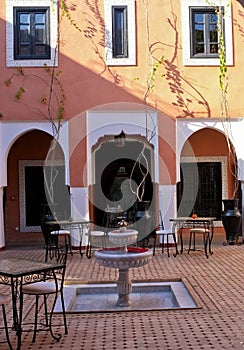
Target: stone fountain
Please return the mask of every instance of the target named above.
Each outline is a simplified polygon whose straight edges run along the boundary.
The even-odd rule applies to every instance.
[[[119,270],[119,277],[117,283],[118,300],[117,301],[116,306],[126,307],[131,305],[130,294],[132,290],[132,285],[129,274],[129,268],[136,268],[140,267],[149,263],[152,258],[152,250],[148,248],[129,247],[129,245],[134,244],[137,239],[138,232],[127,228],[126,225],[122,225],[118,230],[115,230],[108,233],[109,240],[116,245],[116,248],[103,249],[95,252],[96,262],[101,265],[105,267],[114,268]]]

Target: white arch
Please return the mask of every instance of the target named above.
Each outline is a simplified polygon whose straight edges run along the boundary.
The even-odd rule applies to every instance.
[[[244,182],[244,139],[243,134],[244,126],[244,122],[243,118],[232,118],[226,125],[219,119],[203,119],[199,120],[191,119],[177,120],[177,125],[176,130],[177,134],[176,157],[177,183],[180,178],[180,158],[182,149],[185,143],[193,133],[205,128],[210,128],[218,131],[226,135],[225,129],[228,128],[228,136],[235,150],[236,155],[238,164],[238,179]]]
[[[4,122],[0,123],[0,150],[1,148],[0,157],[0,187],[7,186],[7,161],[9,152],[12,146],[17,139],[24,134],[30,131],[37,130],[44,131],[53,137],[52,129],[52,125],[49,121],[39,122],[40,121],[35,122]],[[61,129],[59,143],[64,153],[66,168],[66,182],[68,185],[70,180],[69,175],[69,166],[68,168],[69,160],[68,135],[68,124],[66,121]]]

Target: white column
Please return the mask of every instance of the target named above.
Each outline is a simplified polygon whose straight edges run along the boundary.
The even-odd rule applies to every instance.
[[[3,187],[0,187],[0,249],[4,247],[5,247],[5,234],[4,223],[3,206]]]
[[[71,196],[71,215],[73,220],[89,220],[89,212],[88,193],[88,189],[86,188],[76,188],[72,187],[70,188]],[[78,229],[72,229],[71,232],[72,245],[75,246],[79,246],[80,242],[80,233]],[[83,240],[82,244],[83,246],[87,244],[87,237],[83,231]]]

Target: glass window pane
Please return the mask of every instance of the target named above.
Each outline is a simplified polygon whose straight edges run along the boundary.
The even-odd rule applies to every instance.
[[[26,23],[30,23],[30,14],[25,13],[21,13],[23,14],[20,14],[19,19],[20,23],[24,24]]]
[[[218,44],[211,44],[210,47],[210,53],[213,54],[218,54]]]
[[[210,42],[213,42],[217,43],[218,41],[218,32],[214,30],[210,30],[209,34]]]
[[[196,44],[195,52],[196,51],[195,53],[197,54],[201,54],[199,53],[203,54],[204,52],[204,44]]]
[[[40,25],[36,25],[35,28],[35,42],[37,42],[41,43],[45,42],[45,30],[44,26]]]
[[[31,50],[29,45],[21,45],[19,49],[19,53],[22,55],[29,56],[31,54]]]
[[[218,21],[218,18],[216,14],[215,13],[211,13],[209,14],[208,15],[208,22],[211,24],[215,23],[216,25]]]
[[[197,23],[203,23],[204,21],[204,17],[202,13],[195,13],[194,16],[194,22]]]
[[[45,14],[43,13],[37,13],[39,14],[35,14],[35,23],[45,23]]]
[[[116,7],[112,7],[113,14],[112,18],[113,24],[112,22],[113,34],[113,57],[128,57],[128,52],[127,45],[128,47],[127,32],[127,13],[126,6],[124,7],[118,7],[114,6]]]
[[[200,42],[204,42],[204,32],[203,28],[204,30],[203,26],[201,30],[199,27],[199,29],[195,31],[195,37],[196,43]]]
[[[35,55],[41,56],[46,54],[45,47],[45,45],[35,45],[34,50]]]
[[[19,38],[20,42],[28,42],[29,40],[29,26],[21,25],[20,27]]]

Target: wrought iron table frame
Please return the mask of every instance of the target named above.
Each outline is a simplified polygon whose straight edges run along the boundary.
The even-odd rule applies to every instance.
[[[89,220],[58,220],[56,221],[46,221],[46,224],[50,225],[59,224],[61,228],[65,228],[70,230],[73,229],[78,229],[80,237],[79,250],[81,257],[84,253],[82,251],[82,245],[84,233],[84,228],[87,228],[88,231],[90,224],[93,222]]]
[[[13,319],[13,328],[16,332],[17,338],[17,350],[21,348],[22,325],[23,305],[23,297],[22,286],[25,284],[29,284],[41,280],[43,273],[50,271],[54,273],[56,269],[62,268],[65,266],[62,264],[54,263],[50,263],[39,261],[25,259],[19,258],[5,258],[0,260],[0,284],[10,285],[11,287]]]
[[[193,228],[204,228],[209,230],[209,234],[207,235],[207,239],[204,246],[205,255],[208,259],[208,252],[211,256],[213,253],[211,249],[211,246],[214,234],[214,221],[217,219],[214,217],[199,217],[195,218],[189,217],[176,217],[178,218],[171,219],[169,220],[174,222],[173,223],[174,227],[179,234],[180,244],[181,245],[180,252],[182,255],[183,251],[183,229],[186,228],[192,229]]]

